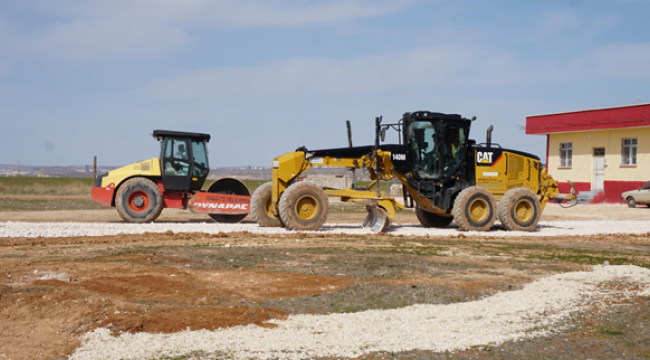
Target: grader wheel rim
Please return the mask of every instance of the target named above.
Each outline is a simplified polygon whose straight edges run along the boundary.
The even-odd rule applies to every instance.
[[[480,198],[475,198],[468,206],[468,214],[472,221],[476,223],[481,223],[487,220],[490,215],[490,206],[488,202],[484,199]]]
[[[513,208],[513,213],[518,223],[527,223],[531,221],[535,215],[534,205],[530,203],[527,199],[522,199],[517,202]]]
[[[318,205],[317,201],[313,197],[307,196],[303,196],[296,201],[295,208],[295,212],[297,216],[301,219],[305,220],[309,220],[315,217],[318,212]]]
[[[149,208],[151,201],[149,195],[146,191],[140,190],[135,190],[128,195],[127,200],[127,205],[132,212],[137,213],[141,213],[145,212]]]
[[[265,207],[264,205],[264,210],[269,217],[274,218],[275,218],[275,215],[272,210],[272,198],[270,197],[269,196],[266,200]]]

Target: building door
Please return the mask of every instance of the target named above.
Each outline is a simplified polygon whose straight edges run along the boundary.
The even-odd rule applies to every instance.
[[[605,148],[593,148],[593,173],[591,190],[604,190],[604,169],[606,164],[605,155]]]

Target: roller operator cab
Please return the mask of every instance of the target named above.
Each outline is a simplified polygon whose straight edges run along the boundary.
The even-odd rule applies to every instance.
[[[153,158],[119,168],[98,177],[92,191],[92,199],[104,205],[116,207],[119,215],[125,220],[131,222],[149,222],[155,220],[164,208],[188,209],[194,212],[206,213],[217,222],[237,222],[245,218],[249,211],[250,199],[250,192],[244,183],[236,179],[226,178],[215,180],[205,192],[201,190],[210,172],[207,145],[210,139],[209,134],[162,130],[154,130],[153,137],[161,142],[160,158]]]
[[[162,178],[164,189],[168,190],[185,191],[197,191],[201,189],[209,173],[209,169],[207,143],[210,139],[210,134],[175,132],[177,131],[155,130],[152,135],[161,142],[161,150],[160,159],[162,171]]]

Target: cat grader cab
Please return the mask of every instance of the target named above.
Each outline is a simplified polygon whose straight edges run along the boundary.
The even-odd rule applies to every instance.
[[[92,188],[92,199],[106,206],[115,207],[119,215],[127,222],[152,222],[159,216],[164,208],[187,209],[199,213],[206,213],[216,222],[231,223],[239,222],[249,214],[250,200],[250,191],[244,183],[234,178],[223,178],[216,180],[204,192],[202,189],[210,171],[207,153],[207,144],[211,138],[209,134],[160,130],[155,130],[152,136],[161,142],[160,158],[153,158],[122,167],[97,177],[95,187]]]
[[[375,118],[375,146],[353,147],[348,122],[348,140],[351,147],[319,150],[309,150],[303,147],[273,159],[272,181],[263,185],[255,191],[251,199],[251,216],[263,227],[284,227],[294,230],[316,230],[326,221],[328,213],[328,197],[340,197],[342,201],[365,203],[368,214],[363,225],[377,232],[383,231],[394,220],[395,211],[414,206],[417,218],[424,227],[444,228],[454,221],[462,231],[487,231],[498,219],[507,230],[531,231],[536,227],[545,206],[550,200],[575,201],[575,189],[569,194],[561,194],[558,186],[535,155],[503,148],[491,141],[492,125],[488,129],[486,142],[480,144],[468,137],[473,119],[464,118],[456,114],[444,114],[425,111],[404,114],[400,121],[394,124],[382,124],[382,117]],[[323,189],[310,182],[298,181],[300,176],[312,167],[342,167],[350,169],[365,169],[372,181],[367,188]],[[403,185],[404,204],[380,190],[380,181],[388,181],[396,179]],[[389,128],[399,131],[399,144],[381,144]]]

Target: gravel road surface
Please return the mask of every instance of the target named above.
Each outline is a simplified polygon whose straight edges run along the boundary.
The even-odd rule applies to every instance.
[[[0,238],[28,237],[26,238],[45,237],[100,236],[126,234],[159,233],[170,231],[175,233],[184,232],[224,233],[246,231],[256,234],[290,234],[295,232],[280,228],[263,228],[255,224],[221,224],[212,222],[198,223],[155,223],[141,224],[119,223],[89,223],[61,222],[52,223],[20,222],[9,222],[0,222]],[[598,220],[576,220],[572,221],[556,221],[540,222],[536,230],[531,232],[507,231],[498,224],[489,231],[485,232],[462,232],[453,227],[442,229],[426,228],[413,224],[394,224],[389,227],[387,233],[393,235],[420,236],[455,236],[459,234],[502,237],[511,236],[565,236],[611,234],[637,234],[650,232],[650,221],[640,220],[618,220],[614,221]],[[337,234],[373,234],[370,230],[355,224],[326,224],[316,233]]]

